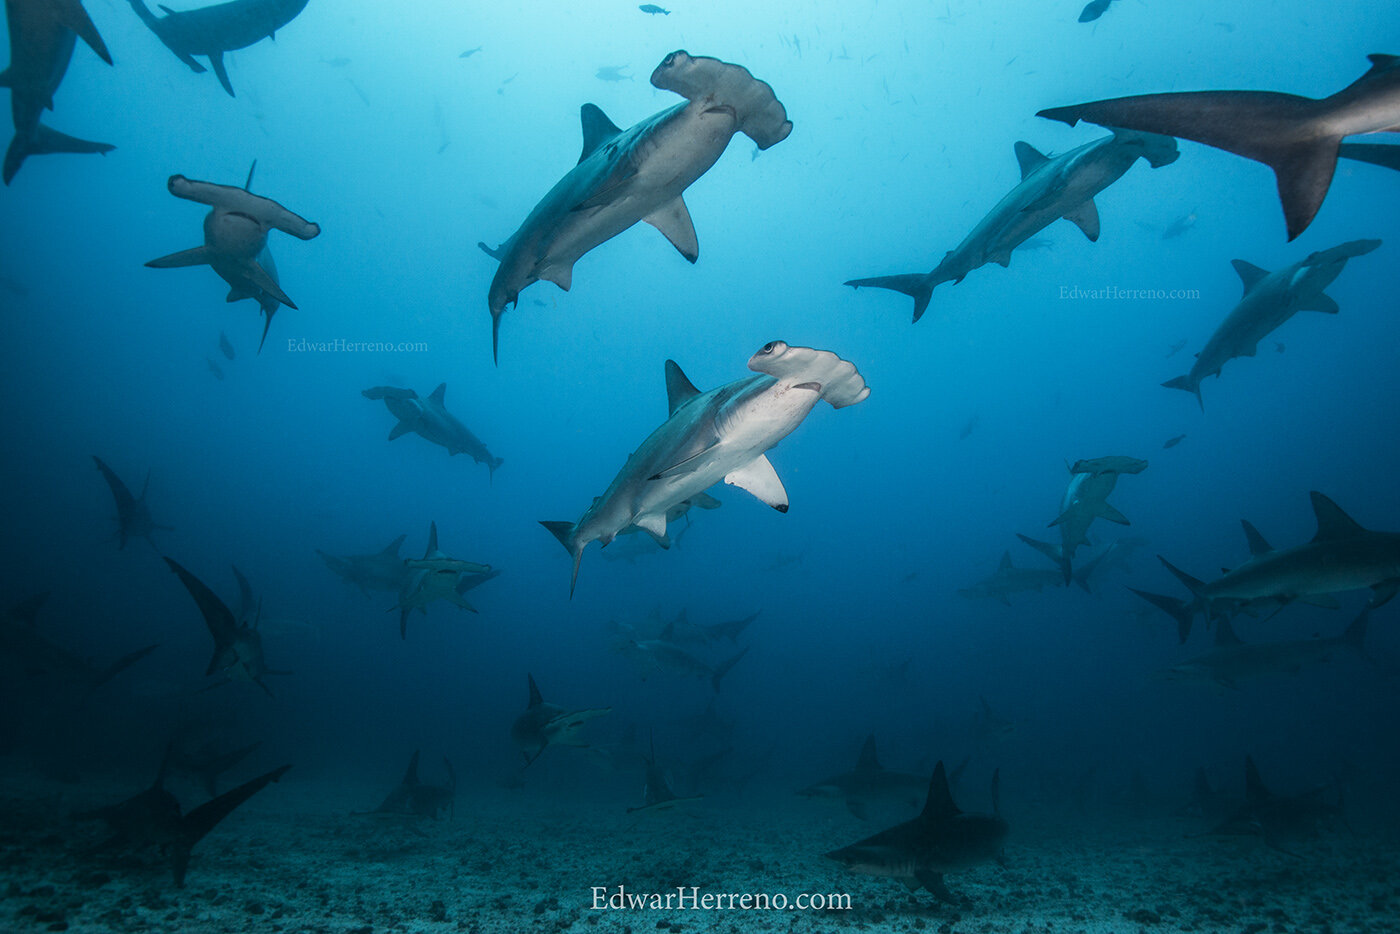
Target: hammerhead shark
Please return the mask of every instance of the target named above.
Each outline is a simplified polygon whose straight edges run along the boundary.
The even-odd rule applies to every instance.
[[[1209,375],[1219,375],[1225,363],[1235,357],[1255,357],[1258,343],[1300,311],[1307,310],[1331,314],[1339,313],[1339,305],[1323,291],[1339,276],[1350,259],[1369,253],[1381,245],[1381,240],[1355,240],[1325,250],[1314,252],[1297,262],[1270,273],[1239,258],[1232,263],[1243,284],[1244,292],[1240,301],[1219,326],[1196,358],[1188,373],[1163,383],[1165,387],[1194,392],[1203,411],[1200,383]]]
[[[520,290],[544,278],[569,291],[574,263],[586,253],[644,219],[659,230],[691,264],[698,260],[698,240],[682,192],[716,163],[735,133],[743,132],[764,150],[788,137],[793,127],[771,87],[740,66],[675,50],[651,74],[651,85],[683,95],[687,100],[622,131],[593,103],[582,106],[583,148],[577,164],[542,199],[510,238],[494,250],[481,242],[480,248],[501,262],[487,293],[491,317],[493,358],[498,360],[499,325],[507,305],[516,304]]]
[[[1094,197],[1122,176],[1141,157],[1155,168],[1169,164],[1179,157],[1175,141],[1167,137],[1115,129],[1114,135],[1101,138],[1058,156],[1048,157],[1024,141],[1015,143],[1022,180],[928,274],[905,274],[849,280],[843,284],[855,287],[876,287],[900,292],[914,298],[913,322],[917,322],[926,310],[934,288],[943,282],[960,282],[970,272],[992,261],[1008,268],[1012,251],[1056,220],[1064,218],[1077,225],[1091,242],[1096,242],[1100,233],[1100,221]]]
[[[365,398],[383,401],[391,414],[398,420],[387,439],[391,441],[411,432],[445,448],[451,456],[464,452],[477,463],[485,463],[491,476],[504,460],[492,455],[485,445],[455,416],[445,409],[446,383],[441,383],[425,400],[413,390],[387,386],[377,386],[361,391]]]
[[[240,680],[254,682],[271,697],[272,693],[263,678],[270,674],[287,674],[267,667],[256,617],[252,622],[236,617],[226,604],[201,581],[171,558],[164,558],[165,562],[179,578],[194,600],[215,643],[214,652],[206,672],[206,676],[222,671],[228,681]]]
[[[444,811],[451,816],[455,814],[455,800],[456,774],[451,762],[444,757],[444,764],[449,777],[446,785],[424,784],[418,776],[419,750],[415,750],[403,778],[398,786],[388,794],[382,803],[372,811],[359,813],[396,815],[425,818],[436,818]]]
[[[829,852],[824,855],[857,873],[897,879],[913,892],[922,886],[942,902],[956,901],[943,880],[943,875],[999,858],[1010,827],[999,813],[999,772],[993,776],[993,814],[963,812],[953,802],[943,762],[939,761],[930,780],[924,808],[919,816],[845,847]]]
[[[650,753],[645,759],[645,780],[643,792],[643,805],[627,808],[627,814],[643,812],[648,813],[668,810],[700,800],[704,795],[678,796],[671,787],[665,770],[658,765],[655,751],[653,734],[650,741]]]
[[[570,711],[558,705],[545,702],[532,674],[527,674],[529,691],[527,708],[512,724],[511,737],[524,756],[526,768],[532,764],[549,745],[588,746],[579,732],[586,722],[610,712],[611,707]]]
[[[1315,836],[1323,824],[1341,815],[1341,804],[1330,804],[1324,799],[1325,785],[1297,795],[1285,796],[1272,793],[1265,787],[1252,756],[1246,756],[1245,767],[1246,791],[1244,804],[1208,833],[1214,835],[1262,837],[1268,846],[1288,853],[1283,845],[1292,840]]]
[[[256,166],[255,160],[243,188],[191,180],[182,175],[172,175],[168,180],[168,191],[177,197],[212,206],[203,223],[204,245],[152,260],[144,264],[151,268],[173,268],[208,264],[231,287],[225,301],[231,302],[250,298],[257,300],[265,319],[259,353],[265,340],[273,316],[280,304],[296,310],[297,306],[282,289],[267,244],[268,232],[275,228],[304,240],[311,240],[320,234],[320,227],[287,210],[275,201],[252,194],[249,189]]]
[[[1322,100],[1265,91],[1210,91],[1154,94],[1116,98],[1040,111],[1038,115],[1072,125],[1081,120],[1105,126],[1160,134],[1192,140],[1261,162],[1274,170],[1290,242],[1309,226],[1325,198],[1333,178],[1342,138],[1355,135],[1400,132],[1400,56],[1375,54],[1368,56],[1371,68],[1352,84]]]
[[[1167,680],[1200,682],[1234,690],[1244,680],[1279,674],[1297,674],[1304,666],[1325,663],[1344,650],[1362,654],[1370,609],[1366,606],[1341,635],[1335,637],[1267,642],[1245,643],[1236,635],[1230,622],[1224,619],[1217,621],[1215,644],[1209,651],[1174,665],[1161,674]]]
[[[426,614],[426,606],[438,600],[444,600],[470,612],[478,612],[464,598],[458,587],[464,575],[491,575],[492,567],[450,557],[439,550],[436,523],[432,522],[427,546],[423,558],[404,561],[408,573],[400,592],[399,602],[401,638],[406,638],[406,626],[409,613],[415,608]]]
[[[29,155],[57,153],[105,153],[115,148],[110,144],[77,139],[54,130],[40,122],[42,111],[53,108],[53,99],[66,72],[79,37],[105,62],[111,66],[113,59],[80,0],[6,0],[6,9],[10,42],[10,64],[0,76],[0,87],[10,87],[14,136],[6,152],[3,165],[3,180],[8,186]]]
[[[149,483],[149,471],[139,497],[133,497],[128,487],[101,459],[94,455],[93,460],[111,490],[117,510],[119,549],[123,549],[130,538],[145,538],[158,553],[159,548],[151,537],[153,532],[159,530],[170,531],[173,527],[155,524],[145,500]]]
[[[853,770],[830,777],[800,790],[798,794],[807,797],[842,797],[848,810],[859,819],[868,821],[870,806],[888,800],[908,802],[915,808],[928,783],[920,776],[891,770],[882,766],[878,759],[874,734],[870,734],[865,740]]]
[[[329,554],[318,549],[317,553],[331,570],[347,582],[356,585],[367,597],[370,590],[390,591],[396,593],[403,589],[408,572],[403,559],[399,555],[399,550],[407,536],[400,535],[382,550],[371,554],[338,556]]]
[[[184,63],[198,74],[207,70],[193,56],[206,56],[221,85],[230,97],[235,95],[223,61],[224,53],[244,48],[266,38],[275,39],[275,33],[298,15],[306,5],[307,0],[236,0],[185,11],[176,11],[162,5],[163,17],[156,17],[142,0],[127,0],[145,25]]]
[[[854,365],[829,352],[772,341],[752,356],[747,367],[757,373],[703,393],[696,388],[672,359],[665,362],[670,417],[638,447],[601,497],[597,497],[578,522],[542,522],[573,557],[572,596],[584,547],[595,539],[607,546],[623,529],[636,524],[664,547],[669,547],[666,520],[668,510],[722,480],[746,490],[781,513],[788,511],[788,495],[765,453],[795,429],[822,398],[837,409],[862,402],[870,391]]]
[[[128,848],[157,847],[170,858],[174,883],[178,888],[184,885],[192,848],[232,811],[270,783],[278,781],[292,766],[283,765],[216,797],[186,814],[182,814],[179,802],[164,786],[169,764],[168,755],[152,786],[144,791],[117,804],[74,815],[78,819],[101,819],[113,830],[113,836],[95,848],[93,853]]]
[[[25,673],[50,675],[80,685],[90,694],[158,648],[158,644],[149,645],[123,656],[105,667],[98,667],[73,652],[54,643],[40,632],[36,624],[38,613],[49,596],[49,592],[42,592],[23,601],[0,616],[0,655],[9,655]]]
[[[1074,577],[1072,559],[1077,546],[1090,544],[1087,532],[1094,519],[1101,518],[1123,525],[1130,525],[1129,519],[1106,501],[1121,474],[1138,474],[1148,467],[1147,461],[1124,456],[1108,456],[1094,459],[1082,459],[1069,468],[1071,479],[1061,500],[1059,515],[1047,527],[1060,527],[1061,534],[1060,559],[1063,579],[1067,585]],[[1033,540],[1022,538],[1026,542],[1034,544]]]

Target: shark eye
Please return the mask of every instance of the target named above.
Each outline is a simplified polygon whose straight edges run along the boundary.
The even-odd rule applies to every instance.
[[[760,355],[769,355],[773,353],[778,343],[775,341],[766,344],[759,352]]]

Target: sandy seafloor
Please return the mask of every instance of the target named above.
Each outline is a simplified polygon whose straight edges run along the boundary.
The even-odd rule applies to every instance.
[[[21,772],[0,775],[0,932],[256,932],[657,931],[810,931],[871,930],[961,932],[1400,932],[1400,848],[1392,831],[1362,826],[1325,833],[1288,856],[1249,838],[1189,837],[1205,828],[1201,819],[1110,810],[1093,816],[1049,815],[1009,803],[1012,830],[1004,865],[989,864],[947,878],[964,903],[944,906],[925,893],[909,894],[898,882],[849,874],[819,855],[881,828],[851,817],[835,802],[810,801],[778,790],[704,801],[662,814],[627,815],[623,799],[584,804],[558,799],[559,789],[459,789],[455,818],[436,821],[351,816],[348,811],[375,804],[386,789],[285,779],[234,813],[195,849],[185,889],[173,887],[167,864],[152,851],[140,856],[83,853],[105,835],[101,824],[72,820],[71,812],[116,801],[139,789],[92,781],[71,787],[28,778]],[[851,893],[850,911],[592,911],[592,885],[641,893],[695,885],[703,892]],[[183,788],[186,810],[204,797]]]

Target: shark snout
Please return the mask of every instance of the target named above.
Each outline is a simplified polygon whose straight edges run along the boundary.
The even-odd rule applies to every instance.
[[[207,215],[204,222],[205,240],[210,249],[221,254],[242,259],[255,259],[266,245],[267,233],[263,225],[246,214],[214,210]]]

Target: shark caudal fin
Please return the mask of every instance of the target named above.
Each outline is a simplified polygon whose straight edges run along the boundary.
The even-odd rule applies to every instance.
[[[1195,395],[1202,412],[1205,410],[1199,380],[1195,380],[1187,374],[1162,383],[1162,387],[1176,389],[1191,392]]]
[[[3,166],[3,181],[8,186],[26,159],[32,155],[63,153],[93,153],[104,154],[116,148],[110,144],[84,140],[61,133],[40,123],[32,133],[16,133],[7,150]]]
[[[553,534],[571,555],[573,559],[573,566],[570,587],[570,599],[574,595],[583,547],[575,541],[575,523],[563,521],[540,521],[541,525]]]
[[[1147,592],[1129,586],[1129,590],[1144,600],[1166,613],[1176,621],[1180,643],[1184,644],[1188,639],[1192,626],[1194,615],[1194,610],[1191,603],[1174,597]]]
[[[713,689],[717,694],[720,691],[722,679],[747,653],[750,647],[746,647],[730,658],[720,664],[715,668],[711,677],[711,681]]]
[[[920,274],[904,274],[899,275],[848,280],[842,284],[855,288],[868,287],[880,288],[899,292],[911,296],[914,300],[913,322],[917,322],[927,309],[935,283],[930,275]]]
[[[285,765],[237,787],[196,808],[180,819],[179,837],[170,847],[173,875],[176,887],[183,887],[191,851],[196,843],[241,804],[268,784],[279,780],[291,766]]]

